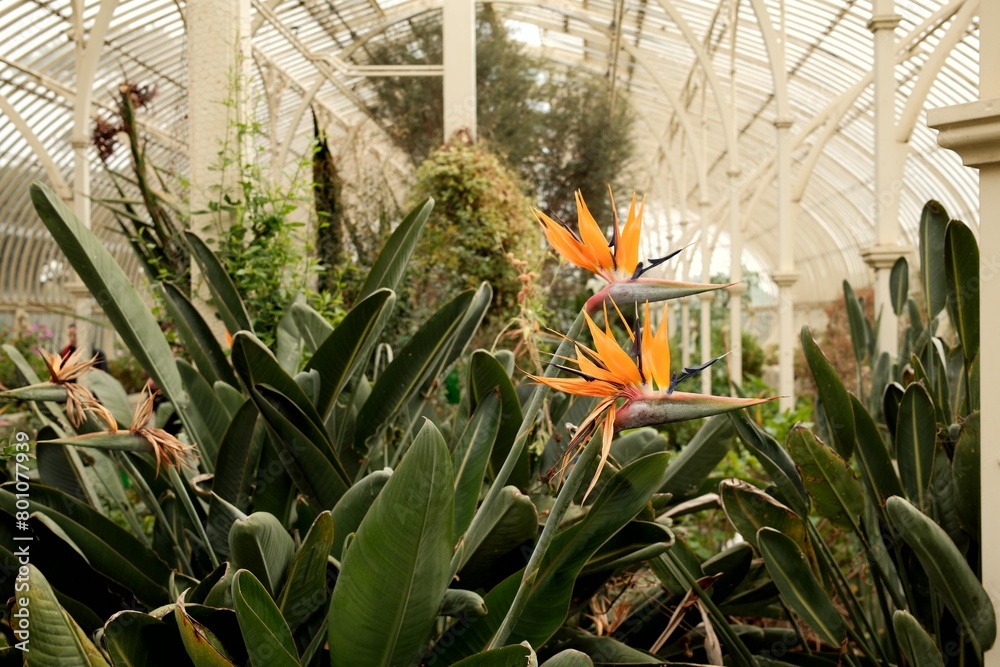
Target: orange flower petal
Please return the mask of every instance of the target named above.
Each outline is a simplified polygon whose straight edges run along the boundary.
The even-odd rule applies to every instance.
[[[535,210],[534,212],[549,242],[560,256],[579,267],[595,273],[600,273],[601,265],[586,246],[578,241],[567,229],[540,211]]]
[[[576,191],[576,201],[578,216],[578,224],[581,239],[599,266],[609,272],[614,271],[614,262],[604,233],[590,212],[582,196],[581,191]]]
[[[654,336],[650,315],[650,307],[647,301],[645,307],[645,323],[643,329],[642,343],[644,368],[648,370],[658,388],[663,389],[669,387],[671,360],[669,346],[667,316],[667,309],[665,304],[662,320]]]
[[[619,345],[614,336],[601,330],[585,312],[586,319],[591,332],[597,354],[611,372],[623,383],[633,384],[637,386],[641,385],[641,378],[637,366],[631,357]]]
[[[633,194],[628,216],[622,233],[619,245],[616,249],[616,258],[618,269],[630,277],[634,273],[639,261],[639,243],[641,234],[642,218],[645,201],[644,197],[637,213],[636,210],[636,198]]]
[[[537,376],[529,376],[534,380],[555,389],[572,395],[583,396],[604,397],[617,396],[620,392],[619,387],[599,380],[589,381],[583,378],[549,378]]]

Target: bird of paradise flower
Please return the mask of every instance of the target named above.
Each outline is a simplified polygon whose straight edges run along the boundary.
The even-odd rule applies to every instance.
[[[607,282],[606,286],[587,301],[587,310],[592,313],[611,300],[620,306],[678,298],[727,287],[732,284],[713,284],[670,281],[643,277],[649,270],[676,256],[683,248],[660,258],[639,261],[639,250],[645,197],[637,207],[634,193],[625,223],[621,226],[612,194],[613,226],[610,242],[587,206],[581,192],[575,194],[578,220],[577,231],[572,230],[567,224],[554,219],[537,209],[532,210],[549,242],[560,256],[575,265],[593,273]]]
[[[721,358],[717,357],[697,366],[684,368],[680,373],[671,372],[666,313],[654,333],[651,323],[649,302],[644,307],[642,324],[633,331],[619,309],[615,307],[632,344],[630,353],[620,346],[612,331],[605,306],[605,329],[598,326],[586,312],[586,320],[593,342],[593,349],[573,340],[576,356],[557,366],[575,377],[545,377],[530,375],[534,380],[571,395],[593,397],[600,399],[589,415],[580,423],[566,451],[571,452],[602,428],[602,448],[596,473],[585,494],[584,499],[594,487],[608,459],[614,435],[621,430],[696,419],[733,411],[767,402],[778,397],[756,398],[737,398],[674,391],[678,384],[702,371]]]

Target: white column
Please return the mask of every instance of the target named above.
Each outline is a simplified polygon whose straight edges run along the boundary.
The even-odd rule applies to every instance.
[[[780,408],[784,410],[793,408],[795,404],[794,377],[794,354],[795,344],[793,287],[799,276],[795,270],[794,253],[795,213],[791,196],[791,175],[790,130],[793,123],[792,118],[777,118],[774,123],[776,128],[778,245],[779,249],[778,270],[772,274],[772,278],[779,288],[779,349],[778,353]]]
[[[694,301],[694,297],[689,297],[680,298],[680,320],[681,334],[680,339],[682,366],[686,367],[691,366],[690,316],[690,304]]]
[[[743,247],[740,214],[739,179],[741,172],[738,167],[731,167],[727,173],[729,181],[730,237],[731,260],[730,265],[730,282],[736,283],[728,288],[729,297],[730,335],[728,362],[729,375],[731,384],[741,386],[743,373],[742,362],[742,305],[741,298],[748,288],[742,282],[742,268],[741,259]],[[735,396],[735,388],[731,389]]]
[[[189,122],[190,200],[191,211],[207,211],[210,202],[220,202],[224,192],[234,189],[238,175],[238,165],[220,171],[220,151],[225,150],[228,158],[243,152],[235,144],[237,137],[234,127],[246,113],[252,58],[250,38],[250,0],[199,0],[186,5],[188,76],[188,118]],[[217,238],[218,231],[230,223],[216,213],[192,214],[191,229],[205,237]],[[192,261],[192,282],[194,302],[207,312],[214,312],[207,304],[210,297],[207,288],[198,277],[196,265]],[[206,320],[220,340],[224,334],[224,328],[219,318],[207,316]]]
[[[444,138],[447,143],[455,132],[463,131],[468,133],[471,140],[475,141],[477,134],[476,49],[476,15],[475,0],[446,0],[443,4],[443,78]]]
[[[700,302],[700,321],[699,325],[700,359],[699,363],[704,363],[712,357],[711,346],[711,304],[715,297],[714,292],[704,292],[698,295]],[[701,263],[701,282],[708,284],[711,280],[711,250],[708,243],[709,234],[708,213],[710,202],[703,198],[699,201],[699,222],[701,229],[699,244]],[[707,368],[701,375],[701,392],[706,395],[711,393],[711,381],[712,373]],[[704,198],[705,193],[700,194]]]
[[[874,84],[875,144],[874,222],[876,230],[876,244],[862,252],[862,257],[875,271],[875,312],[881,319],[878,337],[878,350],[896,358],[898,351],[898,320],[892,308],[889,278],[892,265],[904,252],[899,243],[899,196],[902,186],[904,148],[896,140],[896,109],[895,52],[896,48],[895,29],[901,17],[894,12],[894,0],[875,0],[873,14],[868,26],[874,36],[875,71]]]
[[[1000,2],[983,2],[980,6],[980,101],[956,106],[928,111],[928,125],[939,130],[938,143],[959,153],[967,166],[978,167],[980,174],[980,200],[979,233],[981,261],[980,272],[980,328],[983,333],[1000,329],[1000,279],[1000,181],[1000,77],[995,76],[1000,70]],[[1000,348],[989,343],[988,336],[981,335],[980,362],[981,394],[981,503],[983,517],[981,523],[982,573],[983,584],[996,608],[1000,608],[1000,524],[989,512],[1000,505],[1000,386],[993,380],[1000,371]],[[1000,667],[1000,649],[995,645],[985,656],[985,667]]]

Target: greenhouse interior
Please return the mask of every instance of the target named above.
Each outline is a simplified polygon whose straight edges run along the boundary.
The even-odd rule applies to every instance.
[[[982,507],[1000,507],[1000,383],[1000,354],[982,346],[981,333],[1000,322],[1000,2],[986,0],[0,0],[0,599],[0,665],[200,667],[724,665],[730,667],[1000,667],[996,614],[1000,591],[1000,522],[983,520]]]

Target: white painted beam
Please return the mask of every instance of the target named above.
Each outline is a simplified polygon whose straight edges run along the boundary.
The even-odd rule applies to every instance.
[[[443,82],[444,138],[446,142],[457,132],[467,132],[470,139],[475,140],[477,135],[476,48],[476,13],[474,0],[446,0],[443,9]]]

